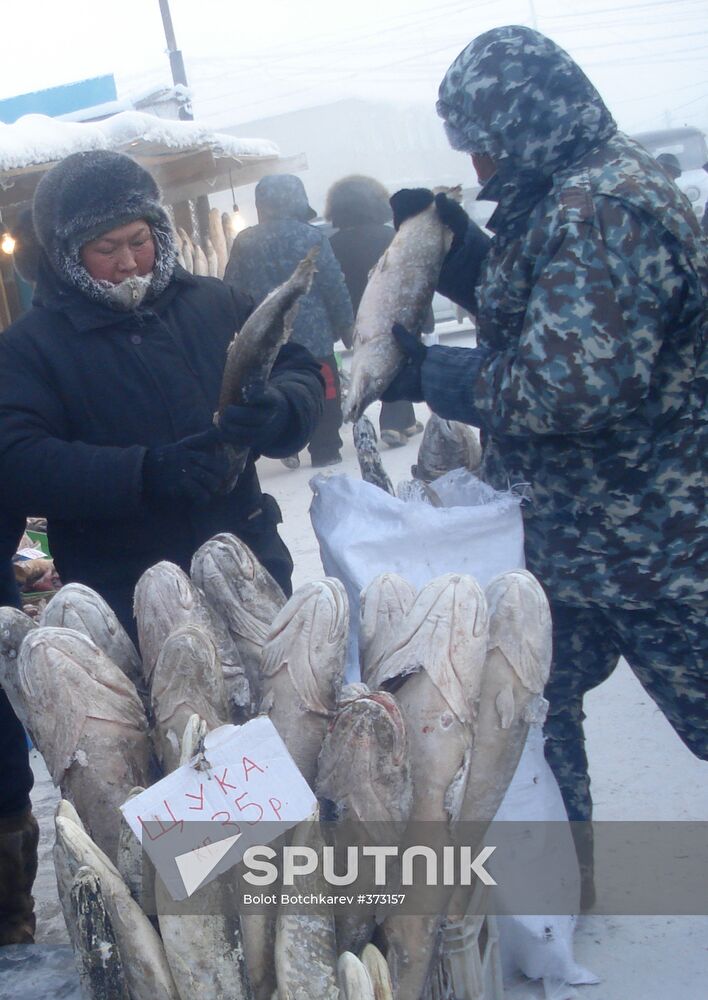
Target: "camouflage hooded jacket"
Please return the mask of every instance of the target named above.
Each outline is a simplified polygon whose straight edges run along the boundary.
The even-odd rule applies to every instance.
[[[485,441],[484,474],[498,489],[525,482],[531,488],[525,515],[528,563],[555,599],[578,604],[647,608],[662,599],[700,606],[708,588],[704,466],[706,450],[706,247],[689,204],[648,153],[619,131],[594,87],[567,54],[544,36],[522,27],[505,27],[481,35],[458,56],[441,83],[438,107],[453,147],[492,155],[498,168],[481,195],[498,203],[489,225],[496,234],[476,285],[478,348],[430,348],[423,369],[424,396],[436,413],[481,427]],[[459,301],[469,302],[471,289],[459,287]]]

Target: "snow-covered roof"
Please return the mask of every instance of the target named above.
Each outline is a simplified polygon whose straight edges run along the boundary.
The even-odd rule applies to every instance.
[[[278,146],[271,141],[258,138],[245,138],[212,131],[197,122],[168,119],[137,111],[124,111],[100,121],[88,122],[65,121],[42,115],[25,115],[10,125],[0,123],[0,209],[12,208],[30,200],[40,176],[55,163],[74,152],[98,149],[109,149],[127,153],[153,173],[168,201],[175,202],[253,182],[267,173],[303,170],[307,165],[302,154],[282,159]]]
[[[85,123],[62,121],[43,115],[25,115],[10,125],[0,123],[0,171],[4,172],[57,161],[74,152],[97,149],[128,151],[133,145],[160,147],[165,151],[194,151],[198,149],[209,149],[217,156],[239,157],[244,156],[279,156],[279,149],[272,141],[261,139],[241,138],[213,132],[197,122],[170,120],[135,111],[126,111],[97,122]]]

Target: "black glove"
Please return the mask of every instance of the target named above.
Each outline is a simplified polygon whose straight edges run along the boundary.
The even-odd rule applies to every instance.
[[[394,402],[402,400],[407,400],[413,402],[420,402],[424,400],[422,385],[422,367],[428,348],[416,337],[411,334],[400,324],[394,323],[392,332],[405,358],[405,362],[403,366],[380,397],[383,402]]]
[[[396,192],[389,200],[393,215],[394,227],[397,231],[403,222],[419,214],[432,204],[434,198],[432,190],[419,188],[421,189],[402,189]]]
[[[144,498],[150,504],[179,501],[186,502],[195,506],[205,506],[221,488],[228,473],[228,460],[221,446],[217,428],[212,428],[204,432],[185,438],[173,444],[148,449],[144,458],[142,472]]]
[[[260,453],[277,443],[287,428],[290,417],[290,408],[287,400],[282,391],[272,386],[266,386],[264,390],[256,396],[246,405],[238,405],[234,404],[227,406],[219,420],[219,429],[223,441],[235,447],[249,447]]]
[[[454,199],[443,193],[438,193],[435,198],[436,209],[441,220],[452,232],[454,237],[460,241],[464,240],[470,220],[469,216],[461,204]]]

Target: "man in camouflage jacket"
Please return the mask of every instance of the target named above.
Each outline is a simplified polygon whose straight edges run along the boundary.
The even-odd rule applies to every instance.
[[[706,247],[691,207],[649,154],[620,132],[591,82],[565,52],[536,31],[512,26],[489,31],[465,47],[441,83],[438,108],[453,148],[472,153],[482,175],[491,164],[480,198],[499,203],[488,225],[495,235],[480,267],[480,240],[456,237],[438,288],[477,315],[477,348],[424,347],[402,335],[401,344],[410,359],[383,398],[424,399],[438,415],[479,426],[485,444],[483,474],[499,490],[526,484],[530,502],[524,505],[527,564],[549,593],[554,621],[554,667],[548,687],[547,756],[558,779],[571,820],[589,819],[591,807],[582,725],[583,694],[607,678],[622,654],[692,752],[706,758],[706,593],[708,589],[704,469],[706,449]]]

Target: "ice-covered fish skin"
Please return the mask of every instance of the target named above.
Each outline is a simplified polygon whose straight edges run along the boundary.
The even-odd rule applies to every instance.
[[[417,479],[400,481],[396,487],[396,497],[406,503],[416,502],[425,503],[438,508],[443,506],[443,503],[436,491],[428,483]],[[411,468],[415,470],[415,466]]]
[[[73,882],[70,895],[75,928],[74,945],[83,996],[93,1000],[130,1000],[122,959],[117,946],[115,934],[105,901],[100,877],[91,867],[83,866],[77,872]]]
[[[339,956],[337,969],[341,1000],[376,1000],[372,981],[366,968],[358,957],[350,951],[344,951]]]
[[[334,920],[330,912],[291,913],[280,910],[277,920],[275,958],[278,1000],[341,1000],[337,981],[337,955]],[[309,847],[321,854],[323,843],[319,820],[315,818],[299,824],[293,831],[292,847]],[[327,894],[332,890],[323,879],[321,862],[310,876],[302,876],[298,883],[302,893]]]
[[[432,412],[426,424],[418,453],[417,462],[410,470],[416,479],[428,483],[454,469],[462,467],[474,472],[479,466],[482,456],[481,446],[474,430],[468,425],[455,421],[444,419]]]
[[[96,843],[114,860],[117,853],[120,815],[119,808],[132,788],[150,784],[153,776],[152,757],[145,712],[134,686],[121,670],[85,635],[68,629],[41,626],[28,635],[20,650],[18,672],[22,694],[29,711],[31,731],[55,783],[73,804]]]
[[[191,239],[184,229],[178,228],[177,232],[181,242],[181,250],[185,268],[189,272],[194,274],[194,248]]]
[[[372,692],[349,702],[341,708],[330,725],[319,757],[316,787],[318,797],[333,803],[337,820],[351,823],[347,844],[378,846],[390,844],[392,836],[398,843],[402,838],[411,812],[413,789],[405,724],[395,698],[386,692]],[[336,915],[337,942],[340,950],[357,951],[368,943],[375,928],[375,906],[368,912],[360,911]]]
[[[45,626],[69,628],[87,635],[130,679],[142,697],[147,696],[140,657],[132,641],[108,604],[100,595],[86,585],[70,583],[63,586],[48,603],[39,619],[39,626]]]
[[[261,664],[261,711],[268,714],[308,784],[314,784],[317,771],[317,761],[329,722],[336,710],[344,676],[349,623],[349,604],[343,585],[335,578],[325,578],[299,588],[275,618],[263,648]]]
[[[205,241],[205,254],[207,263],[209,277],[218,277],[218,268],[219,266],[216,251],[209,237],[207,237]]]
[[[478,704],[487,649],[488,615],[484,593],[472,577],[449,573],[429,582],[418,594],[377,674],[382,684],[396,686],[396,697],[406,723],[414,790],[410,821],[429,821],[449,826],[458,818],[469,765],[473,734],[472,726]],[[421,996],[429,979],[442,921],[442,917],[394,914],[386,916],[382,930],[387,943],[386,955],[397,1000]]]
[[[208,261],[204,251],[199,243],[195,243],[193,246],[193,273],[200,276],[209,276],[209,271]]]
[[[370,943],[363,948],[361,955],[361,960],[368,972],[374,989],[374,1000],[393,1000],[393,988],[387,962],[380,950],[374,945]]]
[[[386,650],[390,644],[399,625],[413,604],[416,592],[414,587],[402,577],[393,573],[384,573],[374,578],[363,591],[360,598],[359,654],[362,678],[372,688],[371,680],[375,676]]]
[[[518,764],[531,722],[544,717],[547,705],[542,695],[550,673],[552,646],[552,626],[548,600],[538,580],[528,571],[520,569],[501,573],[486,586],[485,594],[490,616],[488,650],[484,671],[478,716],[474,726],[474,743],[460,820],[483,823],[492,822]]]
[[[228,717],[224,681],[216,648],[212,637],[197,625],[183,625],[169,634],[162,647],[152,676],[151,697],[154,719],[154,743],[166,774],[179,766],[181,751],[181,740],[190,717],[196,713],[205,721],[209,731],[227,723]]]
[[[148,919],[134,900],[114,865],[85,832],[64,816],[55,816],[56,839],[56,853],[62,872],[70,873],[73,880],[80,868],[88,865],[100,878],[106,910],[112,925],[120,955],[124,957],[124,971],[131,1000],[180,1000],[165,954],[161,940]]]
[[[223,212],[221,218],[227,253],[227,262],[237,235],[238,235],[237,230],[232,215],[227,212]]]
[[[155,868],[147,855],[143,850],[142,845],[123,816],[121,816],[116,866],[128,889],[145,914],[151,916],[156,913],[154,884],[155,878]],[[127,797],[126,802],[146,790],[136,786]]]
[[[188,900],[181,904],[173,901],[158,875],[154,884],[160,932],[167,959],[180,997],[204,1000],[254,1000],[246,967],[239,920],[234,898],[225,882],[218,879],[200,888],[197,893],[200,903],[198,913],[193,912],[192,903]]]
[[[367,416],[363,415],[353,424],[353,438],[361,473],[363,480],[377,486],[389,494],[394,495],[393,485],[385,470],[377,443],[377,436],[373,425]]]
[[[275,618],[287,600],[281,588],[246,545],[233,534],[221,533],[210,539],[197,550],[191,564],[191,578],[203,594],[214,615],[225,623],[229,635],[239,654],[250,685],[253,711],[256,712],[260,696],[260,681],[259,666],[264,642]]]
[[[215,252],[217,260],[216,277],[223,278],[228,258],[228,254],[224,229],[222,223],[222,215],[216,207],[209,210],[209,237]]]
[[[402,365],[403,356],[391,332],[394,323],[399,323],[412,333],[420,333],[433,296],[443,261],[452,243],[453,233],[442,223],[434,202],[419,214],[403,221],[391,243],[370,274],[356,316],[353,335],[353,355],[351,367],[351,382],[344,414],[345,420],[357,421],[369,404],[380,397]]]
[[[251,693],[240,653],[218,613],[213,613],[205,597],[184,571],[173,563],[163,561],[145,571],[139,580],[135,590],[134,607],[144,672],[148,686],[152,681],[152,674],[161,649],[168,635],[177,627],[190,624],[201,628],[214,640],[221,665],[227,697],[233,714],[248,715],[251,702]]]
[[[37,629],[37,623],[17,608],[11,607],[0,607],[0,683],[15,713],[26,729],[30,729],[29,709],[26,704],[19,680],[18,667],[19,653],[26,636]]]
[[[218,406],[218,414],[222,413],[227,405],[248,403],[253,393],[264,388],[279,350],[288,339],[291,333],[298,301],[302,295],[309,292],[316,270],[316,259],[319,253],[319,247],[313,247],[298,264],[290,277],[270,292],[250,315],[229,346]]]
[[[76,869],[67,853],[65,843],[57,836],[54,843],[52,851],[58,896],[69,936],[73,943],[75,924],[71,901],[71,891]],[[67,799],[61,798],[55,812],[55,819],[60,818],[86,832],[85,828],[77,812]]]
[[[181,754],[179,764],[181,766],[189,763],[197,754],[201,743],[207,735],[208,729],[206,722],[200,718],[196,713],[189,718],[185,727],[181,742]]]
[[[400,839],[410,816],[413,791],[405,722],[394,696],[385,692],[371,692],[345,704],[337,713],[330,725],[319,758],[316,786],[317,796],[335,803],[338,820],[354,820],[363,827],[372,822],[372,831],[376,831],[376,824],[386,822]]]
[[[300,298],[309,292],[316,270],[316,260],[320,247],[315,245],[297,265],[292,275],[283,283],[272,290],[250,315],[232,341],[228,349],[215,423],[229,404],[246,404],[265,388],[278,352],[290,337]],[[249,448],[238,449],[228,446],[227,450],[231,465],[227,490],[231,490],[245,465]]]

